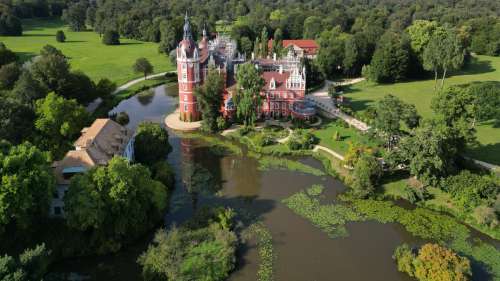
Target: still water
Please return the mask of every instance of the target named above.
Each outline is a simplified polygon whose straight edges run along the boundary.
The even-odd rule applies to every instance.
[[[369,222],[348,224],[347,228],[350,235],[346,238],[332,239],[304,219],[296,215],[283,204],[281,200],[314,184],[321,184],[325,186],[325,200],[333,201],[336,195],[346,189],[342,183],[329,176],[320,177],[294,172],[273,170],[269,171],[258,171],[256,160],[250,157],[233,155],[223,156],[212,153],[201,140],[181,137],[170,131],[170,141],[174,149],[168,159],[176,171],[176,188],[171,199],[170,209],[165,218],[165,227],[180,223],[191,216],[196,209],[203,205],[218,204],[249,210],[254,214],[259,216],[272,234],[274,247],[277,257],[275,264],[275,280],[292,281],[328,281],[332,280],[347,281],[398,281],[411,279],[398,271],[391,257],[395,247],[404,242],[413,244],[422,242],[412,237],[398,225]],[[138,256],[145,250],[153,235],[153,231],[142,239],[115,255],[68,260],[57,267],[61,270],[91,276],[91,280],[119,280],[123,281],[142,280],[139,267],[136,262]],[[163,123],[164,117],[175,109],[177,104],[175,87],[166,88],[162,85],[147,95],[135,96],[120,103],[112,112],[126,111],[130,118],[129,128],[134,128],[143,120]],[[229,276],[231,281],[255,281],[259,262],[255,241],[250,241],[238,251],[238,268]],[[187,193],[183,177],[194,162],[210,171],[220,185],[220,189],[209,192]],[[310,158],[300,159],[310,165],[321,168],[320,162]]]

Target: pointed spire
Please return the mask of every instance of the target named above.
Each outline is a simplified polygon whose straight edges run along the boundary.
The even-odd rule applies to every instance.
[[[206,30],[206,23],[204,23],[202,34],[202,35],[205,39],[207,37]]]
[[[188,13],[186,10],[185,17],[185,21],[183,31],[184,29],[184,34],[183,38],[186,40],[192,40],[191,28],[190,25],[189,20]]]

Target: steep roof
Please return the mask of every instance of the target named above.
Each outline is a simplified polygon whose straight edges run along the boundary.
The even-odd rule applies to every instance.
[[[315,41],[316,40],[306,39],[299,39],[295,40],[283,40],[283,47],[285,47],[285,48],[291,45],[295,45],[301,48],[305,49],[306,48],[311,49],[316,49],[319,47]]]
[[[285,72],[281,73],[274,71],[266,71],[262,73],[262,77],[265,81],[264,90],[267,91],[271,90],[272,91],[281,91],[286,90],[286,81],[290,75],[290,73],[289,72]],[[274,79],[275,83],[275,89],[270,89],[270,84],[272,79]]]
[[[63,184],[67,182],[63,177],[63,169],[82,167],[89,168],[98,165],[105,165],[113,156],[122,154],[130,140],[133,136],[133,132],[127,129],[114,121],[110,119],[96,119],[93,124],[89,127],[82,129],[82,134],[74,144],[76,149],[69,151],[61,161],[54,162],[53,167],[55,168],[55,172],[58,183]]]

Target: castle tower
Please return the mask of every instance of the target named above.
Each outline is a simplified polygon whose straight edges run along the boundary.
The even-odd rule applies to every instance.
[[[201,116],[194,93],[195,88],[200,84],[200,57],[199,50],[193,39],[188,16],[186,12],[184,27],[183,26],[184,32],[183,39],[179,44],[176,51],[177,53],[177,70],[178,74],[179,96],[180,118],[183,121],[191,122],[200,120]]]

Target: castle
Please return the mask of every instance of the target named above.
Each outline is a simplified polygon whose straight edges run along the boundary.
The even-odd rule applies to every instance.
[[[183,30],[183,38],[176,49],[179,92],[179,102],[180,120],[188,122],[201,120],[201,115],[194,92],[197,87],[203,84],[209,68],[213,68],[224,77],[225,89],[221,111],[225,117],[232,117],[236,109],[232,97],[236,89],[235,75],[239,64],[247,62],[246,57],[237,52],[237,43],[228,36],[220,35],[210,41],[204,28],[202,38],[197,45],[193,38],[188,16],[186,15]],[[307,119],[315,114],[314,108],[304,101],[306,86],[306,73],[305,68],[301,68],[300,58],[291,48],[285,58],[277,59],[275,54],[270,58],[255,59],[253,53],[250,62],[261,71],[261,76],[265,80],[265,84],[261,91],[262,103],[257,111],[260,118],[269,118],[292,117],[296,118]]]

